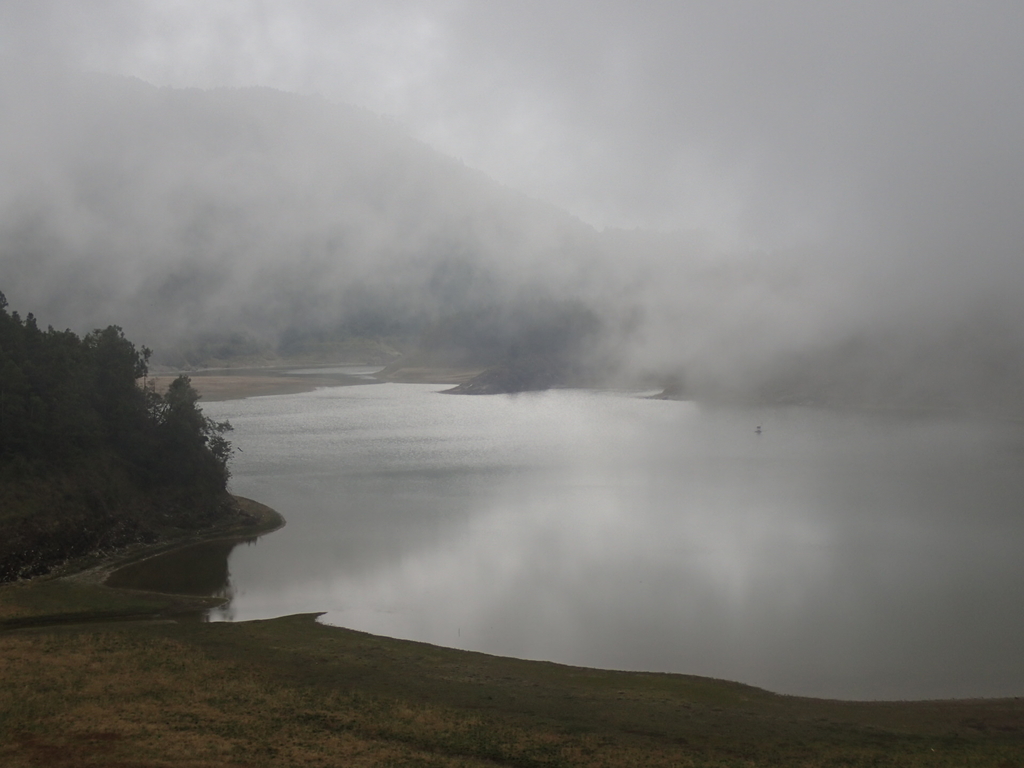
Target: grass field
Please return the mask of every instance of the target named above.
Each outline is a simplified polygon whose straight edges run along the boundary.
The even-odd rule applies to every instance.
[[[255,622],[206,624],[187,618],[203,601],[102,587],[94,570],[70,579],[44,579],[0,588],[0,765],[7,766],[564,766],[958,766],[1024,767],[1024,699],[855,703],[780,696],[741,684],[682,675],[619,673],[497,657],[384,638],[318,624],[310,614]]]

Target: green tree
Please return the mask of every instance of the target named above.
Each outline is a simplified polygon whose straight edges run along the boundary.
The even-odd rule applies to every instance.
[[[174,380],[161,400],[155,401],[158,422],[159,448],[158,459],[163,477],[171,482],[196,485],[204,491],[224,489],[229,475],[228,464],[232,447],[223,435],[232,428],[228,422],[219,422],[204,416],[198,405],[199,395],[193,387],[188,376],[182,375]]]
[[[117,325],[95,330],[82,338],[70,331],[40,330],[34,316],[9,312],[6,298],[0,292],[0,520],[4,520],[4,536],[0,537],[0,581],[42,573],[57,563],[93,549],[158,537],[161,530],[199,527],[213,522],[226,512],[228,469],[231,447],[225,436],[231,425],[205,418],[198,404],[199,396],[187,377],[179,377],[163,395],[139,383],[147,376],[150,350],[136,347]]]

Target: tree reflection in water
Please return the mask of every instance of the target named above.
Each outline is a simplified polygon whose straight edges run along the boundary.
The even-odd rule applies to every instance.
[[[226,603],[217,610],[222,613],[229,610],[228,606],[233,596],[228,560],[230,554],[235,547],[243,543],[252,543],[256,539],[230,539],[198,543],[170,551],[123,567],[113,572],[105,583],[110,587],[134,589],[181,595],[226,598]]]

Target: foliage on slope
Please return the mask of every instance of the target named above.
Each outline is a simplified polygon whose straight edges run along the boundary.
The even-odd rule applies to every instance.
[[[137,349],[116,325],[94,331],[81,338],[71,331],[41,330],[32,314],[22,319],[17,312],[8,312],[6,299],[0,293],[0,523],[6,532],[0,544],[0,581],[37,575],[72,557],[95,550],[159,538],[167,529],[193,529],[211,523],[224,511],[230,445],[222,434],[230,427],[205,418],[198,406],[198,396],[186,377],[179,377],[164,395],[137,383],[146,377],[149,349]]]

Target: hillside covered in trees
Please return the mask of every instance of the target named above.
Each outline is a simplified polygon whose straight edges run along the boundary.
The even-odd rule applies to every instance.
[[[175,531],[200,529],[230,514],[232,507],[226,488],[230,445],[223,435],[231,426],[205,418],[198,406],[198,396],[186,376],[175,380],[164,395],[145,385],[150,350],[136,348],[116,325],[80,337],[71,331],[41,330],[34,316],[8,312],[6,298],[0,292],[0,527],[0,582],[41,574],[75,556],[141,541],[154,541]]]
[[[162,88],[131,78],[36,66],[0,56],[0,168],[0,257],[4,290],[13,303],[79,332],[116,323],[130,338],[154,348],[153,365],[171,369],[348,363],[495,369],[463,391],[498,392],[550,386],[673,385],[669,394],[708,401],[879,408],[965,410],[1019,415],[1024,376],[1024,307],[1019,300],[1021,217],[991,201],[966,216],[963,200],[1017,201],[1024,169],[1005,164],[1006,178],[982,174],[936,208],[909,228],[901,201],[875,211],[878,195],[869,195],[869,209],[856,215],[845,193],[836,201],[843,228],[780,245],[718,236],[712,231],[597,228],[552,205],[531,198],[414,139],[395,121],[327,99],[264,88]],[[919,169],[927,178],[953,156],[943,151]],[[959,146],[966,158],[991,141]],[[1001,166],[979,158],[978,168]]]

